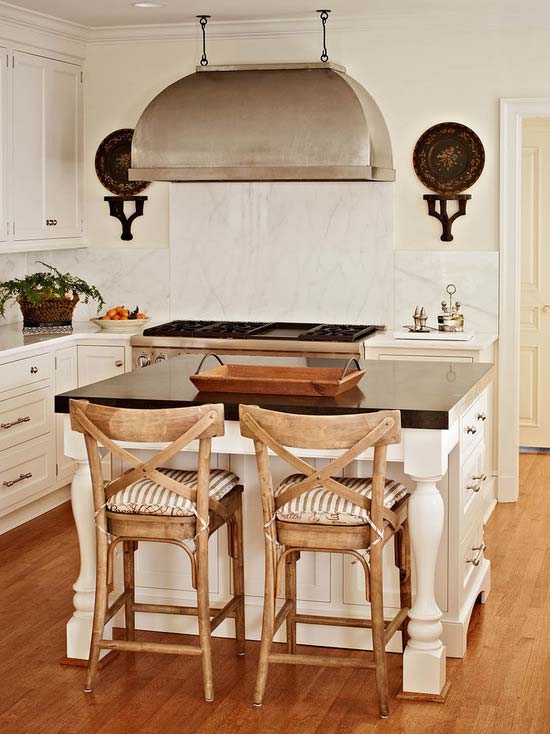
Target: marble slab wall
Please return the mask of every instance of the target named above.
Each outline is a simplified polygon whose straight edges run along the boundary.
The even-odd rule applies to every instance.
[[[41,260],[56,267],[62,271],[77,275],[96,286],[102,294],[108,306],[124,305],[131,308],[138,306],[155,321],[166,321],[170,319],[169,303],[170,283],[169,254],[167,249],[146,249],[127,246],[41,252],[28,255],[28,268],[31,273],[43,267],[34,261]],[[75,320],[85,320],[96,316],[96,305],[92,303],[86,304],[78,303],[74,316]]]
[[[27,272],[27,255],[24,253],[15,253],[13,254],[0,254],[0,282],[16,278],[20,278],[25,276]],[[4,319],[0,318],[0,325],[17,322],[22,320],[22,316],[18,305],[10,303],[6,308],[6,314]]]
[[[485,251],[456,251],[458,252],[401,250],[395,252],[395,275],[394,279],[395,299],[395,324],[397,328],[412,322],[412,316],[416,305],[425,306],[428,316],[428,323],[437,326],[437,316],[441,309],[441,300],[449,300],[445,290],[448,284],[452,283],[456,286],[458,299],[461,303],[465,319],[465,330],[469,331],[498,333],[499,281],[499,252]]]
[[[215,319],[315,321],[350,323],[390,323],[393,312],[393,212],[394,188],[392,184],[331,182],[263,183],[215,183],[173,184],[171,188],[170,211],[171,229],[170,268],[172,278],[171,307],[173,317]]]

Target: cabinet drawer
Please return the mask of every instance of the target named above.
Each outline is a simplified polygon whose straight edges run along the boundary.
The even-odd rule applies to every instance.
[[[487,392],[484,392],[462,416],[460,422],[461,457],[465,457],[478,442],[482,442],[484,434],[484,425],[487,418]]]
[[[448,362],[449,363],[456,362],[473,363],[473,358],[466,356],[429,355],[421,353],[410,353],[406,354],[400,353],[381,353],[378,357],[379,360],[406,361]]]
[[[487,478],[484,472],[485,462],[485,447],[482,441],[472,451],[462,464],[460,480],[461,492],[462,523],[460,536],[462,540],[473,523],[478,521],[483,512],[484,486]]]
[[[0,401],[0,451],[50,432],[52,428],[53,414],[53,404],[50,389],[41,389],[32,391],[16,397]]]
[[[477,570],[483,560],[485,547],[483,543],[483,526],[481,520],[477,523],[473,524],[463,540],[461,547],[461,564],[462,588],[461,599],[463,603],[475,579]]]
[[[52,433],[39,438],[0,452],[0,513],[5,514],[24,504],[40,492],[53,485],[55,481],[55,454]]]
[[[0,392],[10,390],[22,386],[35,384],[52,376],[52,358],[49,353],[38,355],[34,357],[29,357],[0,365]]]

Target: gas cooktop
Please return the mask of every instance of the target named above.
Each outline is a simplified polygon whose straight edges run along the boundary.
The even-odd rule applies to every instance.
[[[358,342],[377,330],[373,325],[316,324],[308,323],[270,322],[210,321],[188,320],[175,320],[168,323],[145,329],[142,335],[148,337],[188,337],[221,339],[252,339],[293,340],[324,342]]]

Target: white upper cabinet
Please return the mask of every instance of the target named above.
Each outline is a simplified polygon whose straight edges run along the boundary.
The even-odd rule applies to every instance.
[[[12,105],[13,109],[12,210],[12,236],[15,241],[73,238],[81,236],[81,158],[82,138],[81,69],[76,65],[21,52],[14,52],[12,65],[13,79]]]
[[[0,47],[0,243],[5,241],[9,238],[8,227],[8,180],[7,178],[8,172],[8,73],[9,55],[7,49]]]

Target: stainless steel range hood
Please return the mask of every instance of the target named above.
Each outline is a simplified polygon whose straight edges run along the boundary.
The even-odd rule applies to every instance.
[[[132,144],[132,166],[129,174],[130,180],[165,181],[345,181],[393,181],[395,177],[390,137],[383,117],[374,100],[362,86],[346,74],[343,67],[333,64],[312,63],[306,64],[223,66],[197,67],[196,72],[169,86],[148,105],[137,123]]]

